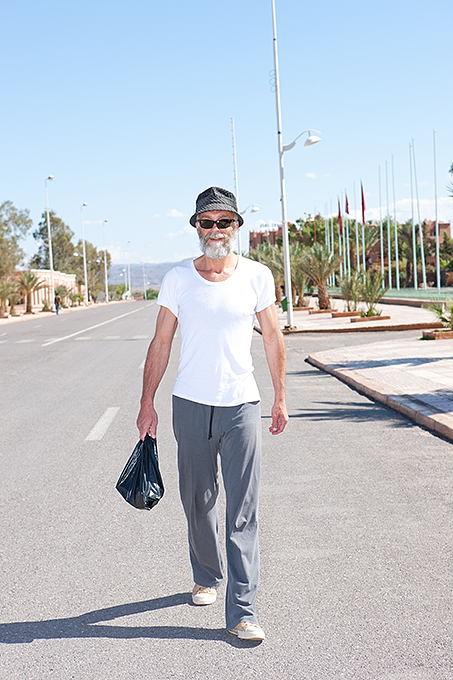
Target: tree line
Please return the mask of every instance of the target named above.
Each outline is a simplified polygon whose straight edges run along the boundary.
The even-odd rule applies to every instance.
[[[27,271],[28,277],[23,276],[24,272],[17,276],[16,271],[21,265],[28,269],[50,269],[48,238],[47,215],[43,213],[37,227],[32,233],[37,245],[37,251],[26,264],[25,253],[20,243],[33,227],[28,210],[18,210],[11,201],[5,201],[0,206],[0,307],[4,308],[6,299],[13,306],[18,303],[18,298],[26,298],[28,308],[31,304],[31,293],[42,286],[39,277]],[[84,274],[82,244],[82,240],[74,241],[74,233],[66,223],[52,211],[49,211],[50,230],[52,242],[53,270],[68,274],[75,274],[77,286],[84,285]],[[88,289],[89,298],[95,300],[104,289],[105,259],[106,258],[108,271],[111,265],[111,254],[101,249],[97,249],[90,241],[85,241]],[[77,293],[64,290],[56,290],[62,297],[78,295]],[[54,301],[48,301],[50,305]]]

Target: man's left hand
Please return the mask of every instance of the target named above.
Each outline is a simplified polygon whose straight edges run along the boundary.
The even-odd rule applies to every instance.
[[[285,403],[274,403],[271,414],[272,418],[272,424],[268,431],[273,435],[280,434],[284,430],[289,419]]]

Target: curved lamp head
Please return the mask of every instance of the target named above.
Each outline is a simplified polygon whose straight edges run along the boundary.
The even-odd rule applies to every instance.
[[[309,136],[306,140],[304,144],[304,146],[309,146],[321,141],[321,138],[318,136],[309,134]]]
[[[54,177],[53,175],[49,175],[46,181],[51,181],[55,178]]]
[[[289,144],[283,146],[283,152],[291,150],[295,145],[297,141],[303,134],[308,133],[308,137],[303,146],[309,146],[318,142],[321,141],[320,137],[311,134],[312,131],[320,134],[320,132],[316,130],[305,130],[297,136],[295,140]]]
[[[242,215],[245,214],[248,209],[250,208],[250,212],[253,213],[259,211],[259,206],[258,206],[254,204],[250,204],[243,210],[238,214]]]

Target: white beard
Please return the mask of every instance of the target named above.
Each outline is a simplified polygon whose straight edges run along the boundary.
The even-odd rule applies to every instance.
[[[197,230],[199,236],[200,246],[201,250],[206,257],[213,259],[224,259],[233,251],[237,234],[237,228],[233,228],[232,233],[219,235],[214,239],[212,234],[211,235],[205,233],[199,226]],[[214,241],[216,240],[222,241],[217,244]]]

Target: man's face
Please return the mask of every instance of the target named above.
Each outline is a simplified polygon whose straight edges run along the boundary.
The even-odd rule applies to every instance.
[[[214,259],[224,259],[232,252],[235,244],[238,227],[236,222],[232,222],[230,227],[219,229],[217,222],[209,229],[205,229],[200,226],[200,222],[204,220],[216,221],[221,220],[235,220],[235,214],[228,211],[212,211],[210,212],[202,213],[197,216],[197,232],[199,236],[201,251],[208,257]]]

